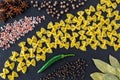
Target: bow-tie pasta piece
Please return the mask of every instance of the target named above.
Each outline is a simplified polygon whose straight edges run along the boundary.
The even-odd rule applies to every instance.
[[[58,30],[57,33],[59,36],[63,37],[63,34],[61,30]],[[55,37],[55,36],[54,35],[54,37]]]
[[[7,74],[9,74],[9,70],[5,68],[3,68],[3,71],[4,72],[0,73],[0,77],[4,79],[8,78],[7,77]]]
[[[15,78],[19,77],[18,73],[14,71],[13,70],[11,75],[8,75],[8,79],[11,80],[15,80]]]
[[[85,12],[83,11],[78,11],[77,14],[79,16],[83,16]]]
[[[17,45],[20,47],[24,47],[26,44],[26,42],[21,42]]]
[[[23,62],[24,58],[23,57],[19,57],[15,60],[20,63]]]
[[[39,31],[36,32],[37,37],[41,38],[43,35],[43,33]],[[30,41],[30,40],[29,39],[29,41]]]
[[[112,4],[112,8],[115,9],[117,8],[117,3],[115,2],[113,3]]]
[[[57,47],[57,43],[53,42],[51,42],[51,48],[57,49],[58,45]]]
[[[114,46],[113,46],[115,51],[117,51],[120,47],[120,45],[114,44]]]
[[[73,19],[74,15],[69,13],[66,15],[68,19]]]
[[[46,36],[42,36],[41,40],[42,42],[46,42],[47,41],[47,37]]]
[[[23,56],[25,60],[28,60],[30,58],[30,54],[29,53],[25,53]]]
[[[16,59],[19,55],[19,53],[15,51],[12,51],[12,56],[11,56],[8,58],[12,61],[16,61]]]
[[[39,46],[36,50],[37,53],[41,53],[42,52],[42,48],[39,48]]]
[[[28,60],[26,60],[26,64],[28,68],[30,65],[31,65],[35,67],[36,66],[36,62],[35,59],[30,60],[32,61]]]
[[[53,33],[51,31],[47,30],[46,34],[48,38],[49,37],[50,38],[51,37]]]
[[[69,48],[70,43],[69,42],[65,42],[64,45],[65,50],[66,49],[70,49]]]
[[[113,14],[115,17],[114,21],[115,20],[120,20],[119,10],[115,10],[114,12],[113,10]]]
[[[17,71],[20,72],[18,71],[22,71],[22,72],[24,75],[27,71],[27,65],[26,67],[24,62],[20,62],[17,67]]]
[[[97,6],[97,10],[100,11],[100,10],[104,12],[106,11],[107,7],[106,5],[102,5],[98,4]]]
[[[100,4],[105,4],[106,2],[106,0],[100,0]]]
[[[120,4],[120,0],[116,0],[117,4]]]
[[[9,69],[13,70],[15,66],[15,63],[13,62],[9,62],[11,61],[7,60],[4,65],[6,69],[7,68],[11,68]]]
[[[41,60],[44,61],[46,60],[46,55],[44,54],[36,54],[36,60],[39,61]]]
[[[37,40],[36,36],[32,36],[32,38],[27,38],[27,43],[30,45],[32,45],[33,41],[35,44],[37,41]]]
[[[106,11],[108,19],[109,18],[111,18],[115,15],[112,14],[113,10],[112,8],[107,8]]]
[[[107,7],[112,7],[112,2],[110,0],[106,2]]]
[[[36,43],[37,41],[37,37],[36,36],[32,36],[32,42]]]
[[[47,50],[46,52],[47,47],[43,47],[42,50],[42,54],[46,54]]]
[[[107,44],[106,46],[107,42],[106,40],[102,40],[102,44],[99,45],[99,47],[105,50],[107,49]]]
[[[63,48],[65,44],[66,43],[61,41],[59,45],[60,48]]]
[[[119,29],[120,25],[119,23],[116,23],[118,22],[114,20],[111,22],[111,26],[113,26],[113,30],[115,30]]]
[[[71,14],[68,14],[66,15],[67,17],[65,20],[66,23],[71,24],[72,22],[72,18],[75,16]]]
[[[48,48],[46,49],[47,53],[53,53],[53,50],[50,48]]]
[[[86,49],[87,43],[86,41],[81,41],[81,46],[79,48],[80,50],[84,51],[88,50]]]
[[[91,12],[95,12],[96,11],[94,6],[91,5],[89,8],[89,9]]]
[[[75,43],[75,48],[78,49],[79,49],[80,45],[80,42],[79,41]]]
[[[60,20],[59,26],[61,27],[65,27],[65,22],[62,20]]]
[[[60,39],[64,42],[68,41],[67,40],[67,38],[65,37],[60,37]]]
[[[61,27],[61,31],[64,33],[68,32],[67,31],[67,28],[65,27]]]
[[[34,58],[35,56],[34,52],[35,54],[35,49],[33,48],[29,48],[28,50],[30,54],[30,58]]]
[[[37,43],[37,47],[41,48],[43,46],[42,43],[44,43],[40,40],[38,40]]]
[[[80,25],[80,23],[79,23],[79,19],[75,16],[72,20],[73,23],[77,23],[77,25]],[[79,24],[78,23],[79,23]]]
[[[47,29],[46,31],[46,29],[42,27],[40,30],[40,31],[42,34],[46,34]]]
[[[87,38],[87,36],[83,35],[82,34],[79,38],[79,40],[86,40]]]
[[[98,45],[99,47],[100,43],[100,42],[96,40],[93,42],[95,43],[91,43],[90,45],[93,50],[96,50],[97,48]]]
[[[85,12],[87,15],[91,15],[91,11],[89,9],[85,9]]]
[[[27,46],[25,46],[26,42],[20,42],[18,45],[21,47],[21,51],[25,51],[24,52],[28,50]]]
[[[32,45],[33,49],[37,50],[35,49],[38,47],[38,43],[34,43],[33,41]]]
[[[55,26],[53,26],[53,22],[49,22],[47,26],[47,29],[51,29]]]

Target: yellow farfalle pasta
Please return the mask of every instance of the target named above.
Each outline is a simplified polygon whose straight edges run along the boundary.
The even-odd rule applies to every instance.
[[[107,49],[107,44],[106,46],[107,42],[106,40],[102,40],[102,44],[99,45],[99,47],[103,49]]]
[[[38,45],[38,44],[33,42],[32,45],[33,49],[36,49]]]
[[[8,79],[11,80],[15,80],[15,78],[19,77],[18,73],[14,71],[13,70],[11,75],[8,75]]]
[[[116,1],[119,5],[120,1],[120,0],[116,0]]]
[[[106,9],[108,19],[109,18],[113,17],[112,11],[114,10],[112,8],[107,8],[109,9]]]
[[[114,43],[114,47],[113,45],[115,51],[117,51],[120,47],[119,45],[115,44]]]
[[[7,60],[4,65],[6,69],[7,68],[11,68],[9,69],[13,70],[15,66],[15,63],[13,62],[9,62],[11,61]]]
[[[35,56],[34,52],[35,54],[35,49],[33,48],[29,48],[28,50],[30,54],[30,58],[34,58]]]
[[[112,4],[112,8],[115,9],[117,8],[117,3],[115,2],[113,3]]]
[[[66,49],[70,49],[69,48],[70,43],[69,42],[65,42],[64,45],[65,50]]]
[[[24,62],[20,62],[17,67],[17,71],[20,72],[18,71],[22,71],[23,74],[25,74],[27,70],[27,65],[26,67]]]
[[[26,42],[22,41],[24,42],[20,42],[18,45],[18,46],[23,47],[26,45]]]
[[[30,58],[30,54],[29,53],[25,53],[23,56],[25,60],[28,60]]]
[[[15,51],[12,51],[12,56],[11,56],[8,58],[12,61],[16,61],[16,59],[19,55],[19,53]]]
[[[72,19],[74,16],[75,15],[69,13],[66,15],[68,19]]]
[[[85,9],[86,14],[89,15],[91,14],[91,10],[87,9]]]
[[[48,29],[52,29],[54,27],[52,22],[49,22],[47,26]]]
[[[64,27],[65,26],[65,22],[62,20],[60,20],[60,22],[59,26],[63,26]]]
[[[31,40],[30,38],[27,38],[27,42],[30,46],[33,42],[36,43],[37,41],[37,40],[36,36],[32,36]],[[36,33],[37,35],[37,32]]]
[[[53,53],[53,50],[51,48],[47,48],[46,51],[48,53]]]
[[[24,58],[23,57],[19,57],[15,60],[20,63],[23,62]]]
[[[51,37],[53,33],[51,31],[47,31],[47,33],[46,31],[47,37]]]
[[[46,55],[44,54],[36,54],[36,60],[39,61],[41,60],[44,61],[46,60]]]
[[[43,33],[39,31],[37,31],[36,34],[40,39],[43,35]],[[29,44],[31,44],[31,39],[29,38],[28,37],[27,42],[30,41]]]
[[[78,42],[76,42],[74,46],[75,46],[76,49],[79,49],[80,45],[80,44],[79,40]]]
[[[5,68],[3,68],[3,71],[4,72],[0,73],[0,77],[4,79],[8,78],[7,77],[7,74],[9,74],[9,70]]]
[[[28,60],[26,60],[26,64],[28,68],[30,65],[35,66],[36,66],[36,62],[35,59],[30,60],[32,61]]]
[[[91,12],[95,12],[96,11],[94,6],[91,5],[89,8],[89,9]]]

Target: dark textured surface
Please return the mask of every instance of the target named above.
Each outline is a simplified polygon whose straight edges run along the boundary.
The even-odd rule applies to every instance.
[[[41,76],[42,77],[45,74],[52,72],[53,70],[54,69],[59,67],[59,65],[61,65],[67,62],[73,61],[79,59],[77,58],[82,58],[87,61],[87,62],[89,66],[88,66],[86,71],[85,80],[92,80],[89,75],[93,72],[96,71],[98,71],[94,65],[92,61],[92,58],[98,58],[107,62],[108,62],[109,53],[110,54],[114,56],[120,60],[120,50],[119,50],[115,52],[113,48],[108,46],[108,49],[107,50],[103,50],[99,48],[98,47],[96,51],[92,50],[90,47],[87,47],[87,51],[85,52],[84,52],[80,50],[78,50],[74,48],[68,50],[62,49],[57,49],[55,50],[54,48],[54,53],[52,54],[47,54],[47,60],[48,60],[52,57],[58,54],[65,53],[75,53],[76,55],[76,57],[72,57],[63,59],[64,60],[59,61],[50,67],[44,72],[40,74],[35,73],[37,72],[37,70],[46,62],[39,61],[41,62],[38,62],[36,67],[32,67],[28,68],[28,70],[26,74],[24,74],[20,73],[20,77],[14,80],[39,80]],[[0,72],[1,72],[4,65],[4,62],[8,59],[11,54],[11,50],[12,51],[14,50],[19,52],[20,48],[17,45],[18,43],[22,41],[26,41],[27,38],[30,37],[35,34],[35,32],[39,30],[42,27],[47,27],[48,22],[51,21],[56,22],[54,21],[58,21],[60,20],[55,20],[57,19],[50,17],[52,16],[46,14],[45,9],[41,10],[43,11],[38,12],[36,8],[30,7],[29,9],[24,12],[24,13],[13,18],[8,20],[7,23],[9,22],[13,22],[15,20],[19,20],[19,19],[24,17],[25,16],[31,16],[44,15],[42,14],[46,15],[46,21],[45,21],[41,24],[37,25],[34,31],[30,32],[25,36],[21,38],[15,43],[17,44],[12,45],[11,48],[5,51],[2,51],[0,48]],[[76,12],[80,10],[83,10],[87,8],[91,5],[95,5],[94,6],[100,1],[98,0],[88,0],[86,4],[78,9],[69,11],[69,13],[74,13],[72,14],[76,15]],[[61,19],[65,19],[66,18],[65,14],[63,15],[62,15]],[[4,25],[6,23],[0,22],[0,26]],[[119,9],[120,11],[120,4],[117,9]],[[1,77],[0,80],[2,80]]]

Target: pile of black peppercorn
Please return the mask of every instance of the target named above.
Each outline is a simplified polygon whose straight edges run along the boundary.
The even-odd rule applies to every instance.
[[[85,74],[85,70],[87,66],[87,63],[82,59],[78,59],[78,60],[71,62],[66,63],[59,68],[60,69],[56,69],[51,73],[47,74],[44,78],[40,78],[40,80],[84,80]]]
[[[44,0],[44,1],[40,3],[37,1],[31,0],[31,3],[34,5],[32,6],[36,8],[40,11],[45,8],[47,13],[47,14],[51,15],[51,16],[56,18],[59,19],[62,14],[63,16],[63,14],[68,12],[69,10],[73,10],[80,7],[81,6],[83,6],[87,0],[68,0],[56,1],[58,0],[54,1],[49,1],[51,0],[48,1]]]

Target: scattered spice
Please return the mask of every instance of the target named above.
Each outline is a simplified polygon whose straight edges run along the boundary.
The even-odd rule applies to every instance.
[[[40,78],[40,80],[59,80],[57,79],[64,80],[79,80],[77,79],[82,80],[84,80],[85,76],[85,70],[88,65],[87,64],[83,59],[79,59],[77,60],[72,62],[68,62],[61,66],[59,67],[61,68],[56,69],[51,73],[50,73],[46,75],[42,77],[44,78]]]
[[[5,22],[8,18],[12,18],[13,16],[21,14],[25,9],[29,7],[28,1],[27,3],[25,0],[3,0],[5,1],[0,2],[0,20],[4,21]],[[2,16],[1,17],[1,15],[2,15]]]
[[[37,73],[41,73],[42,72],[51,65],[57,61],[66,57],[75,56],[75,54],[61,54],[59,55],[58,55],[52,58],[47,62],[45,63],[47,64],[42,65],[44,66],[40,68]]]
[[[56,18],[59,19],[61,15],[64,15],[62,14],[67,13],[70,9],[74,9],[73,10],[80,7],[81,6],[83,6],[87,0],[75,0],[61,1],[52,1],[48,0],[50,1],[45,1],[45,0],[39,4],[39,1],[37,1],[31,0],[31,4],[33,4],[33,8],[34,7],[38,9],[38,11],[40,11],[45,8],[47,13],[47,14],[51,15],[51,16]],[[80,4],[82,5],[77,5]]]
[[[120,80],[120,64],[118,60],[114,57],[110,55],[109,57],[110,63],[110,64],[107,63],[101,60],[97,59],[93,59],[94,62],[96,67],[102,72],[95,72],[90,75],[91,76],[93,80]]]
[[[4,26],[0,28],[0,47],[4,48],[2,49],[5,50],[9,48],[11,44],[15,43],[17,39],[18,40],[21,36],[23,36],[28,33],[28,32],[33,30],[35,26],[35,24],[41,23],[44,19],[45,21],[45,16],[43,15],[44,16],[30,17],[26,17],[23,19],[21,19],[18,21],[15,20],[13,23],[8,23]]]

